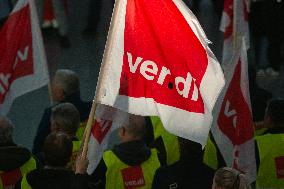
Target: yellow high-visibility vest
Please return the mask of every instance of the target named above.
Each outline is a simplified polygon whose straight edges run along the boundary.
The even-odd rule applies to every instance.
[[[203,163],[210,167],[211,168],[215,170],[219,169],[218,168],[218,160],[217,149],[211,138],[211,135],[209,135],[206,146],[205,147],[203,158]]]
[[[84,133],[87,122],[85,121],[86,122],[81,122],[79,128],[77,130],[76,134],[76,138],[81,141],[83,138]]]
[[[256,137],[257,145],[258,146],[260,163],[259,167],[258,172],[256,183],[257,188],[262,189],[283,189],[284,187],[284,134],[264,134],[266,135]]]
[[[106,151],[103,155],[103,159],[105,163],[107,168],[106,177],[106,189],[123,189],[132,188],[147,189],[151,188],[153,180],[156,170],[160,167],[160,163],[157,155],[157,151],[152,149],[150,158],[144,162],[139,166],[131,166],[127,165],[120,160],[112,151]]]
[[[75,164],[78,152],[79,152],[81,145],[81,141],[72,141],[73,145],[72,151],[72,155],[70,159],[70,161],[67,165],[67,168],[71,170],[75,170]]]
[[[24,175],[33,170],[36,169],[36,161],[32,156],[26,163],[17,169],[10,171],[6,172],[2,171],[0,171],[0,189],[13,188],[14,188],[15,185]]]
[[[266,128],[263,128],[255,130],[254,135],[255,136],[260,136],[264,134],[268,129]]]
[[[160,137],[162,138],[166,152],[166,158],[167,165],[173,164],[174,163],[180,160],[180,149],[178,140],[177,136],[174,135],[165,130],[159,117],[155,116],[151,116],[150,118],[153,126],[154,138],[155,140],[159,138]]]

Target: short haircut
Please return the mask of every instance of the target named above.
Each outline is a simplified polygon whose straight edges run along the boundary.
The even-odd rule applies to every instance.
[[[80,93],[80,84],[79,79],[76,73],[71,70],[65,69],[60,69],[56,71],[54,78],[54,82],[61,87],[67,96],[69,96],[73,94]]]
[[[56,124],[56,127],[60,129],[58,130],[61,131],[69,135],[75,135],[80,124],[80,114],[76,107],[73,104],[69,103],[61,103],[52,108],[51,121],[52,124]]]
[[[133,135],[134,136],[142,139],[145,136],[146,132],[146,121],[144,117],[142,116],[135,115],[133,114],[129,114],[129,116],[128,123],[124,126],[127,132]]]
[[[244,174],[243,174],[236,170],[232,168],[226,167],[224,167],[217,170],[214,177],[214,182],[215,186],[224,189],[251,189],[251,188]]]
[[[181,156],[182,157],[186,158],[191,157],[195,157],[202,158],[202,153],[203,155],[202,148],[201,144],[195,142],[179,137],[178,138],[179,144]]]
[[[43,147],[43,151],[46,163],[49,166],[53,166],[62,167],[66,166],[69,161],[72,154],[72,150],[73,146],[71,139],[66,134],[62,133],[50,133],[46,138]]]
[[[10,120],[6,117],[2,116],[0,116],[0,144],[2,144],[9,143],[13,141],[12,136],[14,128],[14,126]]]
[[[272,122],[274,127],[284,127],[284,99],[273,99],[268,102],[268,103],[266,111],[266,116],[269,116]]]

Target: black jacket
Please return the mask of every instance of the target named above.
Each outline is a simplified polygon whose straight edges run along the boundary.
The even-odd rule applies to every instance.
[[[132,142],[128,142],[120,144],[114,147],[113,152],[122,162],[130,166],[134,166],[139,165],[148,160],[151,155],[151,150],[146,145],[143,141],[130,141]],[[103,159],[102,159],[96,169],[91,176],[83,175],[76,175],[76,181],[74,184],[74,188],[78,189],[82,188],[90,188],[103,189],[105,188],[106,176],[107,167]]]
[[[51,107],[45,109],[45,110],[39,125],[38,128],[36,136],[34,140],[33,148],[32,152],[36,155],[42,151],[42,148],[44,140],[49,133],[51,132],[50,129],[50,120],[52,108],[55,106],[51,106]],[[80,95],[77,94],[69,97],[65,99],[66,100],[60,103],[67,102],[72,103],[78,110],[80,114],[80,120],[83,121],[87,120],[90,110],[91,106],[91,102],[84,102],[80,99]]]
[[[29,161],[32,155],[29,150],[23,147],[18,146],[12,143],[3,145],[0,146],[0,171],[7,172],[15,170],[19,168]],[[12,180],[16,182],[12,184],[16,184],[17,180],[16,181],[17,178],[16,177],[15,180]]]
[[[36,189],[70,189],[72,184],[72,181],[74,177],[74,173],[72,171],[65,169],[37,169],[30,172],[26,175],[26,179],[31,188]],[[19,181],[15,189],[20,189],[21,185]]]
[[[29,150],[23,147],[18,146],[12,143],[10,144],[8,144],[0,146],[0,170],[6,172],[6,171],[10,171],[18,168],[25,164],[31,157],[31,154]]]
[[[212,187],[212,182],[214,175],[214,171],[210,168],[202,163],[202,157],[196,158],[189,157],[187,158],[182,158],[177,162],[171,165],[162,167],[157,170],[153,182],[152,189],[167,189],[171,188],[178,189],[184,189],[193,188],[204,189],[208,189]]]

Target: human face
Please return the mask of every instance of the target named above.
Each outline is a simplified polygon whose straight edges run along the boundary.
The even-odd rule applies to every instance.
[[[61,86],[58,85],[56,81],[56,79],[55,77],[52,81],[51,85],[52,97],[53,101],[58,102],[63,101],[65,99],[65,95],[64,91]]]

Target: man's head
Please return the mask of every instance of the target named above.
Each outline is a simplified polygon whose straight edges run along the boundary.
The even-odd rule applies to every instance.
[[[283,128],[284,130],[284,99],[271,99],[273,100],[269,101],[266,109],[266,112],[264,121],[265,127],[270,128]]]
[[[127,124],[126,124],[122,127],[119,130],[119,135],[121,142],[126,142],[143,139],[144,136],[146,132],[146,122],[144,117],[142,116],[135,115],[131,114],[129,114],[129,118]]]
[[[64,100],[68,97],[74,94],[79,94],[80,92],[80,84],[79,79],[76,73],[70,70],[64,69],[59,69],[61,70],[57,70],[54,77],[52,81],[52,96],[54,101],[59,102]]]
[[[73,137],[75,136],[78,128],[80,124],[80,115],[77,109],[73,104],[69,103],[61,103],[53,107],[51,115],[51,131],[54,132],[63,132],[67,134],[68,136]]]
[[[14,127],[11,121],[6,117],[0,116],[0,144],[5,144],[13,142],[12,136]]]
[[[251,188],[244,174],[243,174],[237,170],[228,167],[224,167],[219,169],[218,169],[215,174],[213,181],[212,189],[251,189]]]
[[[72,153],[72,151],[73,145],[71,140],[66,134],[62,133],[51,133],[46,137],[43,148],[43,151],[46,163],[49,166],[61,167],[65,167],[70,160]]]
[[[202,158],[202,148],[201,144],[195,142],[179,137],[178,138],[180,148],[181,158],[184,158],[195,157],[195,159],[199,159]]]

